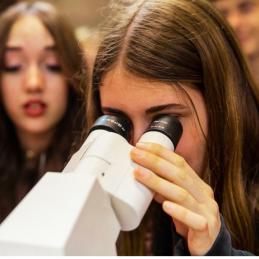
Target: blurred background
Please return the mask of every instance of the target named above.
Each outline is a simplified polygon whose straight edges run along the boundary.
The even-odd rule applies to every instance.
[[[44,0],[45,2],[49,2],[53,4],[68,18],[75,28],[79,27],[84,26],[88,28],[95,28],[98,23],[105,17],[105,6],[108,4],[109,0]],[[4,10],[7,7],[12,4],[18,2],[22,2],[18,0],[0,0],[0,11]],[[30,0],[30,2],[35,2],[35,0]]]
[[[89,61],[93,59],[95,54],[98,40],[98,35],[96,35],[98,31],[98,27],[105,17],[107,12],[106,7],[109,3],[110,0],[40,0],[45,2],[49,2],[56,6],[61,13],[67,18],[70,23],[74,28],[77,37],[88,51],[89,57]],[[22,0],[0,0],[0,12],[4,10],[9,6],[13,4],[18,2],[22,2]],[[29,2],[35,2],[38,0],[29,0]]]
[[[107,6],[111,0],[39,0],[41,1],[48,2],[56,6],[59,11],[64,15],[69,22],[74,28],[76,36],[81,43],[90,67],[93,62],[96,54],[99,40],[98,27],[103,20],[106,16],[107,12]],[[0,12],[4,10],[14,3],[22,2],[22,0],[0,0]],[[38,0],[25,0],[31,2],[35,2]]]

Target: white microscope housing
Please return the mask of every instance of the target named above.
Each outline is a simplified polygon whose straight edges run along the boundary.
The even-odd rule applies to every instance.
[[[0,226],[0,255],[116,255],[115,243],[121,230],[126,231],[135,229],[140,223],[153,197],[153,193],[147,188],[134,179],[133,170],[137,165],[130,158],[130,151],[134,147],[127,142],[131,129],[131,125],[127,118],[109,115],[104,115],[97,120],[93,126],[89,135],[82,146],[73,156],[61,173],[47,172]],[[152,142],[160,144],[173,151],[182,134],[182,127],[180,123],[175,117],[163,115],[155,119],[139,140],[141,142]]]

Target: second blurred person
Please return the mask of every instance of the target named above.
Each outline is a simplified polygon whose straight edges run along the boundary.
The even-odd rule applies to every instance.
[[[252,73],[258,85],[259,85],[259,0],[213,0],[216,6],[222,13],[226,18],[236,33],[244,53],[247,57],[249,62]]]
[[[0,221],[8,214],[46,171],[61,171],[71,152],[72,143],[78,140],[84,125],[83,90],[79,86],[85,87],[79,76],[84,63],[82,53],[76,40],[72,29],[52,5],[42,2],[28,3],[24,2],[13,6],[3,13],[0,20],[0,57],[1,71],[0,92],[1,96],[0,111],[1,122],[0,131]]]

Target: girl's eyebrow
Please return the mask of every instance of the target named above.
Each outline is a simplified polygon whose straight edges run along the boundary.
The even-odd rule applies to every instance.
[[[10,46],[6,46],[5,48],[5,52],[13,52],[20,51],[23,49],[20,47]]]
[[[112,113],[124,116],[124,117],[128,117],[126,113],[125,113],[120,110],[114,108],[106,107],[102,107],[102,112]]]
[[[57,49],[56,45],[48,45],[50,46],[46,46],[44,49],[44,50],[49,51],[50,51],[53,52],[51,51],[56,52],[57,50]]]
[[[8,46],[8,44],[5,48],[5,52],[17,52],[22,51],[23,48],[19,46]],[[55,52],[57,49],[55,45],[48,45],[44,47],[44,50],[47,51]]]
[[[186,110],[187,108],[187,107],[181,104],[170,103],[168,104],[160,105],[151,107],[144,112],[147,114],[151,114],[162,111],[167,109],[171,109],[173,108],[179,110]],[[107,107],[102,107],[102,111],[104,112],[120,114],[124,116],[128,116],[123,112],[115,108]]]
[[[150,108],[146,110],[146,114],[150,114],[162,111],[166,109],[171,109],[173,108],[179,110],[186,110],[187,107],[185,105],[173,103],[168,103],[170,104],[166,104],[150,107]]]

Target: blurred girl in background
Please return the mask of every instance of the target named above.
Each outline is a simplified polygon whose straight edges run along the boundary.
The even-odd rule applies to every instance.
[[[4,12],[0,19],[0,65],[1,69],[0,76],[0,115],[1,119],[0,130],[0,218],[1,222],[46,171],[61,171],[70,155],[73,142],[78,142],[84,125],[85,117],[83,100],[85,83],[81,81],[80,75],[84,66],[83,56],[76,40],[72,29],[52,5],[42,2],[29,3],[23,2],[11,7]]]
[[[212,0],[212,1],[225,17],[234,30],[244,53],[248,60],[252,74],[259,88],[259,0]]]

